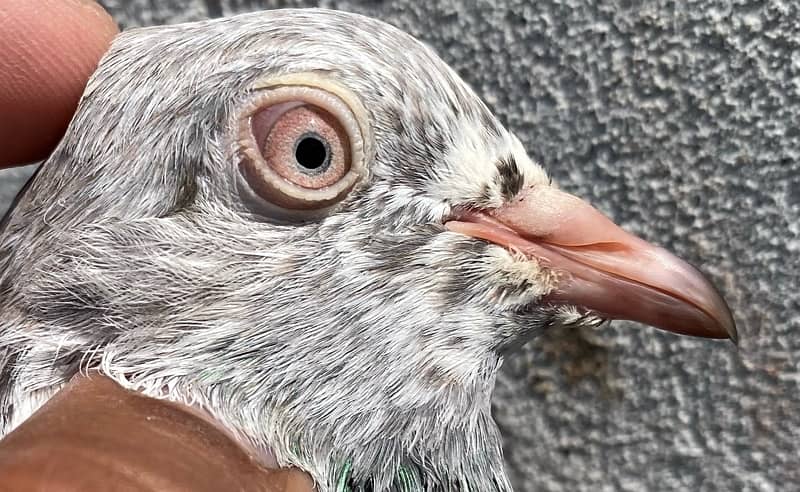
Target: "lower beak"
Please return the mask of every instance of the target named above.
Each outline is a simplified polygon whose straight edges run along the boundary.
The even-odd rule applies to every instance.
[[[735,324],[728,306],[714,287],[701,273],[687,263],[663,249],[627,233],[590,205],[576,197],[549,186],[535,186],[520,193],[513,202],[496,209],[484,212],[468,211],[445,224],[449,230],[492,242],[538,260],[560,274],[557,287],[542,300],[554,304],[566,304],[581,307],[604,318],[633,320],[675,333],[712,338],[729,338],[737,343]]]

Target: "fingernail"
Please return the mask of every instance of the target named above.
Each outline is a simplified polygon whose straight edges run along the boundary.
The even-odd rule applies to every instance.
[[[111,16],[100,4],[93,0],[70,0],[75,4],[87,10],[91,10],[99,16],[105,18],[112,18]]]

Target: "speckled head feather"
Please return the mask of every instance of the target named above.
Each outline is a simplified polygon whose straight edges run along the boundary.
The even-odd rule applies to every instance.
[[[428,47],[384,23],[357,15],[321,10],[279,10],[191,24],[133,30],[119,35],[91,80],[64,140],[40,171],[7,220],[1,239],[0,424],[7,433],[81,369],[95,368],[138,392],[202,407],[239,438],[261,452],[270,450],[279,464],[297,466],[311,473],[321,490],[510,491],[504,470],[499,432],[490,414],[490,397],[503,352],[551,326],[599,322],[599,318],[537,301],[554,288],[559,275],[528,256],[445,229],[444,222],[457,210],[499,207],[527,188],[549,185],[547,176],[464,83]],[[338,86],[362,108],[364,175],[346,197],[316,216],[277,215],[243,188],[240,171],[244,154],[237,136],[242,108],[275,80],[300,74]]]

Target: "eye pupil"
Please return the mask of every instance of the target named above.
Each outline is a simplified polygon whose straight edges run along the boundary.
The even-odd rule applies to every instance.
[[[294,153],[297,164],[303,169],[307,170],[318,171],[324,170],[330,162],[330,149],[320,136],[312,133],[304,135],[297,140]]]

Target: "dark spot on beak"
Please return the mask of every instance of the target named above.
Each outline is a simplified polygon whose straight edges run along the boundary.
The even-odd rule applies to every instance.
[[[496,165],[498,172],[497,178],[502,196],[507,200],[512,200],[521,190],[524,183],[524,179],[513,156],[508,156],[500,159]]]

